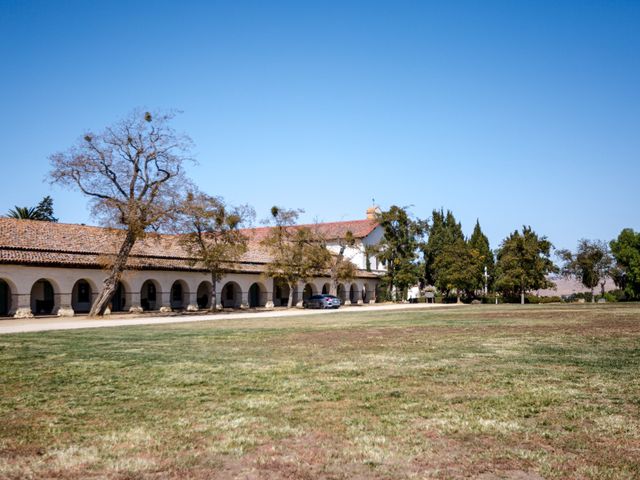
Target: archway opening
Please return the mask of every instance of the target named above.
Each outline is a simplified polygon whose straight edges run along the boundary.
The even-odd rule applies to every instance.
[[[357,289],[355,285],[353,283],[350,287],[349,295],[349,299],[352,304],[356,303],[358,299],[357,298]]]
[[[340,300],[343,305],[346,299],[346,293],[345,288],[343,284],[339,284],[337,288],[337,296]]]
[[[121,312],[125,310],[126,306],[126,293],[124,285],[120,281],[117,286],[116,290],[111,300],[111,312]]]
[[[329,283],[325,283],[322,288],[322,294],[329,294],[330,292],[330,285]]]
[[[361,296],[362,296],[363,303],[369,303],[370,301],[370,294],[368,284],[365,283],[362,288]]]
[[[173,283],[171,288],[170,295],[170,305],[172,309],[181,309],[185,308],[188,303],[188,293],[189,295],[188,287],[184,281],[178,280]]]
[[[77,313],[87,313],[90,311],[93,301],[93,290],[90,284],[87,280],[81,279],[76,282],[72,290],[72,309]]]
[[[303,291],[303,300],[307,300],[308,299],[315,294],[313,285],[309,284],[306,284]]]
[[[158,296],[159,294],[157,286],[155,282],[151,280],[146,280],[143,284],[141,288],[140,295],[140,305],[144,311],[157,310],[158,308]]]
[[[267,297],[266,288],[260,283],[257,282],[252,284],[249,290],[249,308],[265,307],[267,301]]]
[[[202,281],[198,287],[197,292],[197,304],[199,309],[206,309],[211,307],[212,285],[209,281]]]
[[[289,297],[290,289],[288,285],[284,280],[280,279],[274,279],[274,285],[273,300],[274,306],[287,306]]]
[[[242,294],[240,286],[235,282],[228,282],[223,286],[221,293],[221,300],[223,308],[239,308],[241,305],[241,296]]]
[[[48,280],[42,279],[35,282],[31,290],[31,307],[33,315],[52,315],[55,305],[55,295],[53,286]]]
[[[0,278],[0,316],[8,316],[11,309],[11,293],[12,295],[11,289],[8,283]]]

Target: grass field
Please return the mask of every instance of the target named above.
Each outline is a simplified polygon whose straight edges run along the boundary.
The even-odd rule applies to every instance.
[[[0,478],[220,478],[272,479],[459,478],[640,478],[640,305],[578,305],[574,306],[472,306],[459,309],[382,313],[349,313],[301,318],[261,319],[7,335],[0,337]]]

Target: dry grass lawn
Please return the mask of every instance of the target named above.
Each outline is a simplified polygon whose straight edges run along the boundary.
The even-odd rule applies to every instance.
[[[564,478],[640,478],[640,305],[530,306],[478,306],[449,310],[366,313],[345,312],[337,315],[246,320],[8,335],[0,337],[0,478],[224,479],[229,478],[264,479],[510,478],[515,479]]]

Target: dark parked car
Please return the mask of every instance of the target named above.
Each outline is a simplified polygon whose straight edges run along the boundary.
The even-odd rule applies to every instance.
[[[319,308],[323,309],[328,308],[339,308],[341,304],[340,299],[334,295],[324,294],[314,295],[303,301],[303,308]]]

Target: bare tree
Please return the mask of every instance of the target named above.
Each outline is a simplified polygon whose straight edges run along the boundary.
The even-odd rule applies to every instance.
[[[301,211],[283,209],[274,206],[271,210],[272,217],[269,222],[274,226],[262,242],[271,255],[271,261],[267,266],[266,271],[267,275],[283,279],[289,287],[288,309],[293,306],[294,293],[298,282],[307,280],[311,277],[324,273],[328,266],[331,255],[325,246],[323,240],[309,227],[294,225]]]
[[[76,187],[90,199],[93,214],[106,226],[123,228],[120,237],[121,242],[110,266],[110,272],[89,314],[95,316],[103,314],[117,288],[118,283],[126,267],[128,257],[136,241],[144,237],[148,229],[161,229],[175,212],[181,192],[188,183],[184,176],[184,163],[190,160],[191,140],[186,136],[177,134],[169,125],[173,113],[158,114],[136,110],[123,120],[98,134],[88,133],[67,151],[53,154],[50,158],[52,182]]]
[[[314,230],[322,242],[323,247],[326,248],[328,243],[336,243],[337,251],[330,251],[330,256],[327,263],[327,268],[330,278],[330,294],[337,295],[338,283],[351,281],[356,275],[356,267],[352,261],[355,255],[353,254],[347,255],[348,248],[354,247],[356,241],[351,231],[347,231],[344,238],[334,239],[330,239],[323,235],[318,225]]]
[[[234,207],[227,205],[222,197],[214,197],[201,192],[189,192],[182,206],[179,220],[176,224],[177,231],[182,233],[180,241],[195,262],[201,262],[211,274],[212,290],[211,310],[215,312],[217,284],[224,274],[226,266],[240,259],[247,250],[248,239],[242,232],[240,228],[251,222],[255,216],[254,209],[246,205]]]

